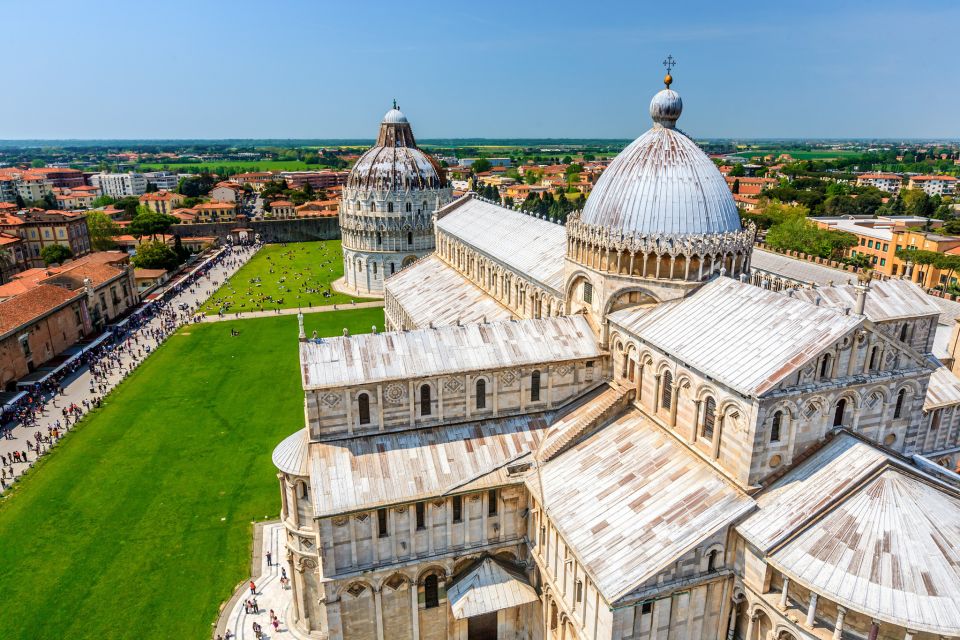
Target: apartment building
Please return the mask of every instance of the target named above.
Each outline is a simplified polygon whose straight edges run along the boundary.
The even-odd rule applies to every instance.
[[[155,185],[158,190],[165,190],[172,191],[176,190],[179,184],[179,175],[169,171],[159,171],[155,172],[146,172],[142,174],[147,183]]]
[[[290,189],[301,189],[308,184],[314,189],[326,189],[330,187],[345,185],[350,171],[335,171],[325,170],[313,172],[308,171],[286,172],[281,172],[280,176],[284,179]]]
[[[929,196],[953,196],[956,192],[957,177],[942,175],[919,175],[910,177],[909,188],[914,189],[921,189]]]
[[[857,176],[857,186],[872,186],[883,191],[891,194],[895,194],[899,193],[902,183],[902,176],[892,173],[867,173]]]
[[[91,185],[98,187],[103,194],[111,197],[118,198],[130,196],[140,196],[146,192],[147,184],[146,177],[142,174],[132,173],[105,173],[95,174],[90,177]]]
[[[144,194],[139,197],[140,204],[155,212],[165,214],[171,214],[176,209],[178,209],[185,199],[183,195],[169,191],[159,191]]]
[[[15,214],[0,214],[0,231],[20,238],[23,242],[26,265],[30,267],[43,267],[44,263],[40,255],[43,247],[53,244],[60,244],[70,248],[76,259],[90,253],[91,249],[85,214],[60,211],[35,210],[20,211]]]
[[[228,202],[211,201],[194,206],[193,210],[197,215],[196,222],[200,223],[209,222],[226,222],[236,220],[236,207],[234,203]]]

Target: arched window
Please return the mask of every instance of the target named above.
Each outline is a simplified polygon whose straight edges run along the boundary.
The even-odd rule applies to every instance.
[[[373,276],[376,277],[378,273],[378,268],[377,263],[373,263]]]
[[[708,397],[705,402],[704,407],[704,412],[702,430],[702,437],[712,440],[714,435],[714,430],[716,414],[716,403],[713,397]]]
[[[420,388],[420,399],[421,407],[420,412],[421,416],[427,416],[432,414],[432,410],[431,387],[427,384],[423,384]]]
[[[869,369],[874,370],[876,369],[878,353],[879,351],[879,346],[874,346],[871,351],[870,359],[869,364]]]
[[[309,488],[306,482],[300,482],[299,484],[300,494],[301,499],[307,499],[309,496]]]
[[[409,202],[408,201],[405,205],[405,211],[407,212],[411,212],[412,208],[412,204]]]
[[[846,405],[846,399],[841,398],[836,405],[835,414],[833,424],[833,426],[842,426],[843,424]]]
[[[424,580],[424,605],[426,609],[439,607],[439,598],[438,579],[436,575],[431,574]]]
[[[821,363],[820,372],[820,377],[824,378],[828,376],[830,372],[830,366],[832,358],[830,353],[828,353],[823,356]]]
[[[672,403],[673,383],[673,378],[670,371],[665,371],[662,376],[661,385],[662,385],[661,394],[661,407],[665,409],[669,409]]]
[[[540,370],[534,370],[531,375],[530,400],[531,402],[535,402],[540,400]]]
[[[582,298],[584,302],[588,304],[592,304],[593,298],[593,288],[591,282],[584,282],[583,289],[583,294]]]
[[[901,329],[900,334],[900,340],[904,342],[906,342],[907,338],[908,330],[909,325],[905,322]]]
[[[394,211],[393,204],[394,203],[391,202],[387,203],[387,212],[393,213],[392,212]]]
[[[413,245],[413,234],[412,232],[408,232],[407,237],[407,244],[409,245]]]
[[[709,552],[707,560],[707,572],[714,572],[717,568],[717,561],[719,554],[719,550],[713,550]]]
[[[478,379],[475,384],[476,398],[476,409],[484,409],[486,406],[486,381],[483,379]]]
[[[390,264],[390,271],[391,275],[395,273],[395,265],[392,261]]]
[[[894,419],[899,419],[901,416],[904,403],[906,390],[901,388],[897,395],[897,399],[895,404]]]
[[[783,412],[778,410],[773,416],[770,437],[770,442],[780,442]]]
[[[377,231],[376,236],[376,243],[379,247],[382,243],[382,233]]]
[[[370,423],[370,417],[369,396],[365,392],[358,395],[358,408],[359,422],[361,425]]]

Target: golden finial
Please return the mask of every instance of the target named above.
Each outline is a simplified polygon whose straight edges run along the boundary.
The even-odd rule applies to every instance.
[[[664,78],[665,87],[669,89],[669,88],[672,83],[673,79],[671,73],[673,67],[675,66],[676,62],[672,55],[668,55],[666,59],[662,63],[665,67],[667,69],[667,73]]]

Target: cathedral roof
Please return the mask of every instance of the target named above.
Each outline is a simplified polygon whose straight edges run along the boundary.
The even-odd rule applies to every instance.
[[[488,294],[471,282],[433,253],[387,279],[385,289],[394,299],[412,323],[419,327],[451,325],[508,320],[514,318],[514,314]]]
[[[960,626],[960,533],[960,494],[909,464],[907,460],[888,453],[852,435],[843,432],[809,458],[799,464],[757,497],[758,510],[736,528],[746,539],[767,555],[770,564],[797,582],[839,604],[889,623],[935,634],[950,635]]]
[[[649,109],[655,125],[620,153],[602,174],[588,198],[580,219],[581,224],[626,236],[664,236],[713,235],[741,231],[738,210],[725,180],[708,156],[685,134],[674,127],[682,109],[682,102],[676,92],[668,88],[654,96]]]
[[[310,472],[315,515],[321,517],[459,493],[468,485],[471,490],[519,483],[523,479],[508,477],[507,465],[535,450],[547,427],[549,414],[535,414],[451,425],[393,433],[381,433],[328,442],[315,442],[310,445]]]
[[[308,470],[307,462],[308,458],[309,435],[307,427],[297,431],[286,438],[274,449],[272,456],[273,465],[282,472],[299,476],[308,476]]]
[[[575,551],[606,601],[614,603],[753,507],[753,500],[678,443],[675,439],[634,409],[541,467],[539,476],[530,474],[525,484],[545,509],[551,522]]]
[[[725,277],[717,277],[693,294],[681,300],[662,303],[652,308],[628,308],[609,314],[610,321],[655,347],[744,395],[757,396],[764,394],[865,320],[861,317],[799,300]]]
[[[437,161],[428,154],[418,148],[410,125],[405,115],[394,106],[383,118],[376,143],[359,158],[348,176],[347,187],[383,191],[417,189],[435,189],[447,186],[447,180],[444,172]]]
[[[865,299],[864,314],[874,322],[892,321],[900,319],[939,315],[940,310],[931,300],[932,296],[927,295],[920,286],[910,281],[898,279],[872,281]],[[853,284],[838,284],[833,286],[797,290],[794,294],[797,298],[812,302],[819,298],[821,304],[838,309],[852,309],[856,306],[857,291]]]
[[[438,210],[435,227],[453,236],[494,261],[538,283],[562,296],[564,285],[564,264],[566,248],[566,234],[563,226],[480,199],[472,195],[468,195]]]
[[[545,363],[594,358],[602,355],[590,326],[582,315],[421,329],[416,330],[308,340],[300,343],[300,362],[304,390],[342,387],[391,380],[406,380],[447,374],[483,371]]]

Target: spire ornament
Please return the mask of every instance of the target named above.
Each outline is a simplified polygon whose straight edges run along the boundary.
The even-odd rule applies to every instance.
[[[673,55],[668,54],[667,58],[663,60],[662,64],[666,68],[667,72],[664,78],[665,87],[669,89],[673,81],[671,73],[672,69],[676,64],[676,60],[671,56]]]

